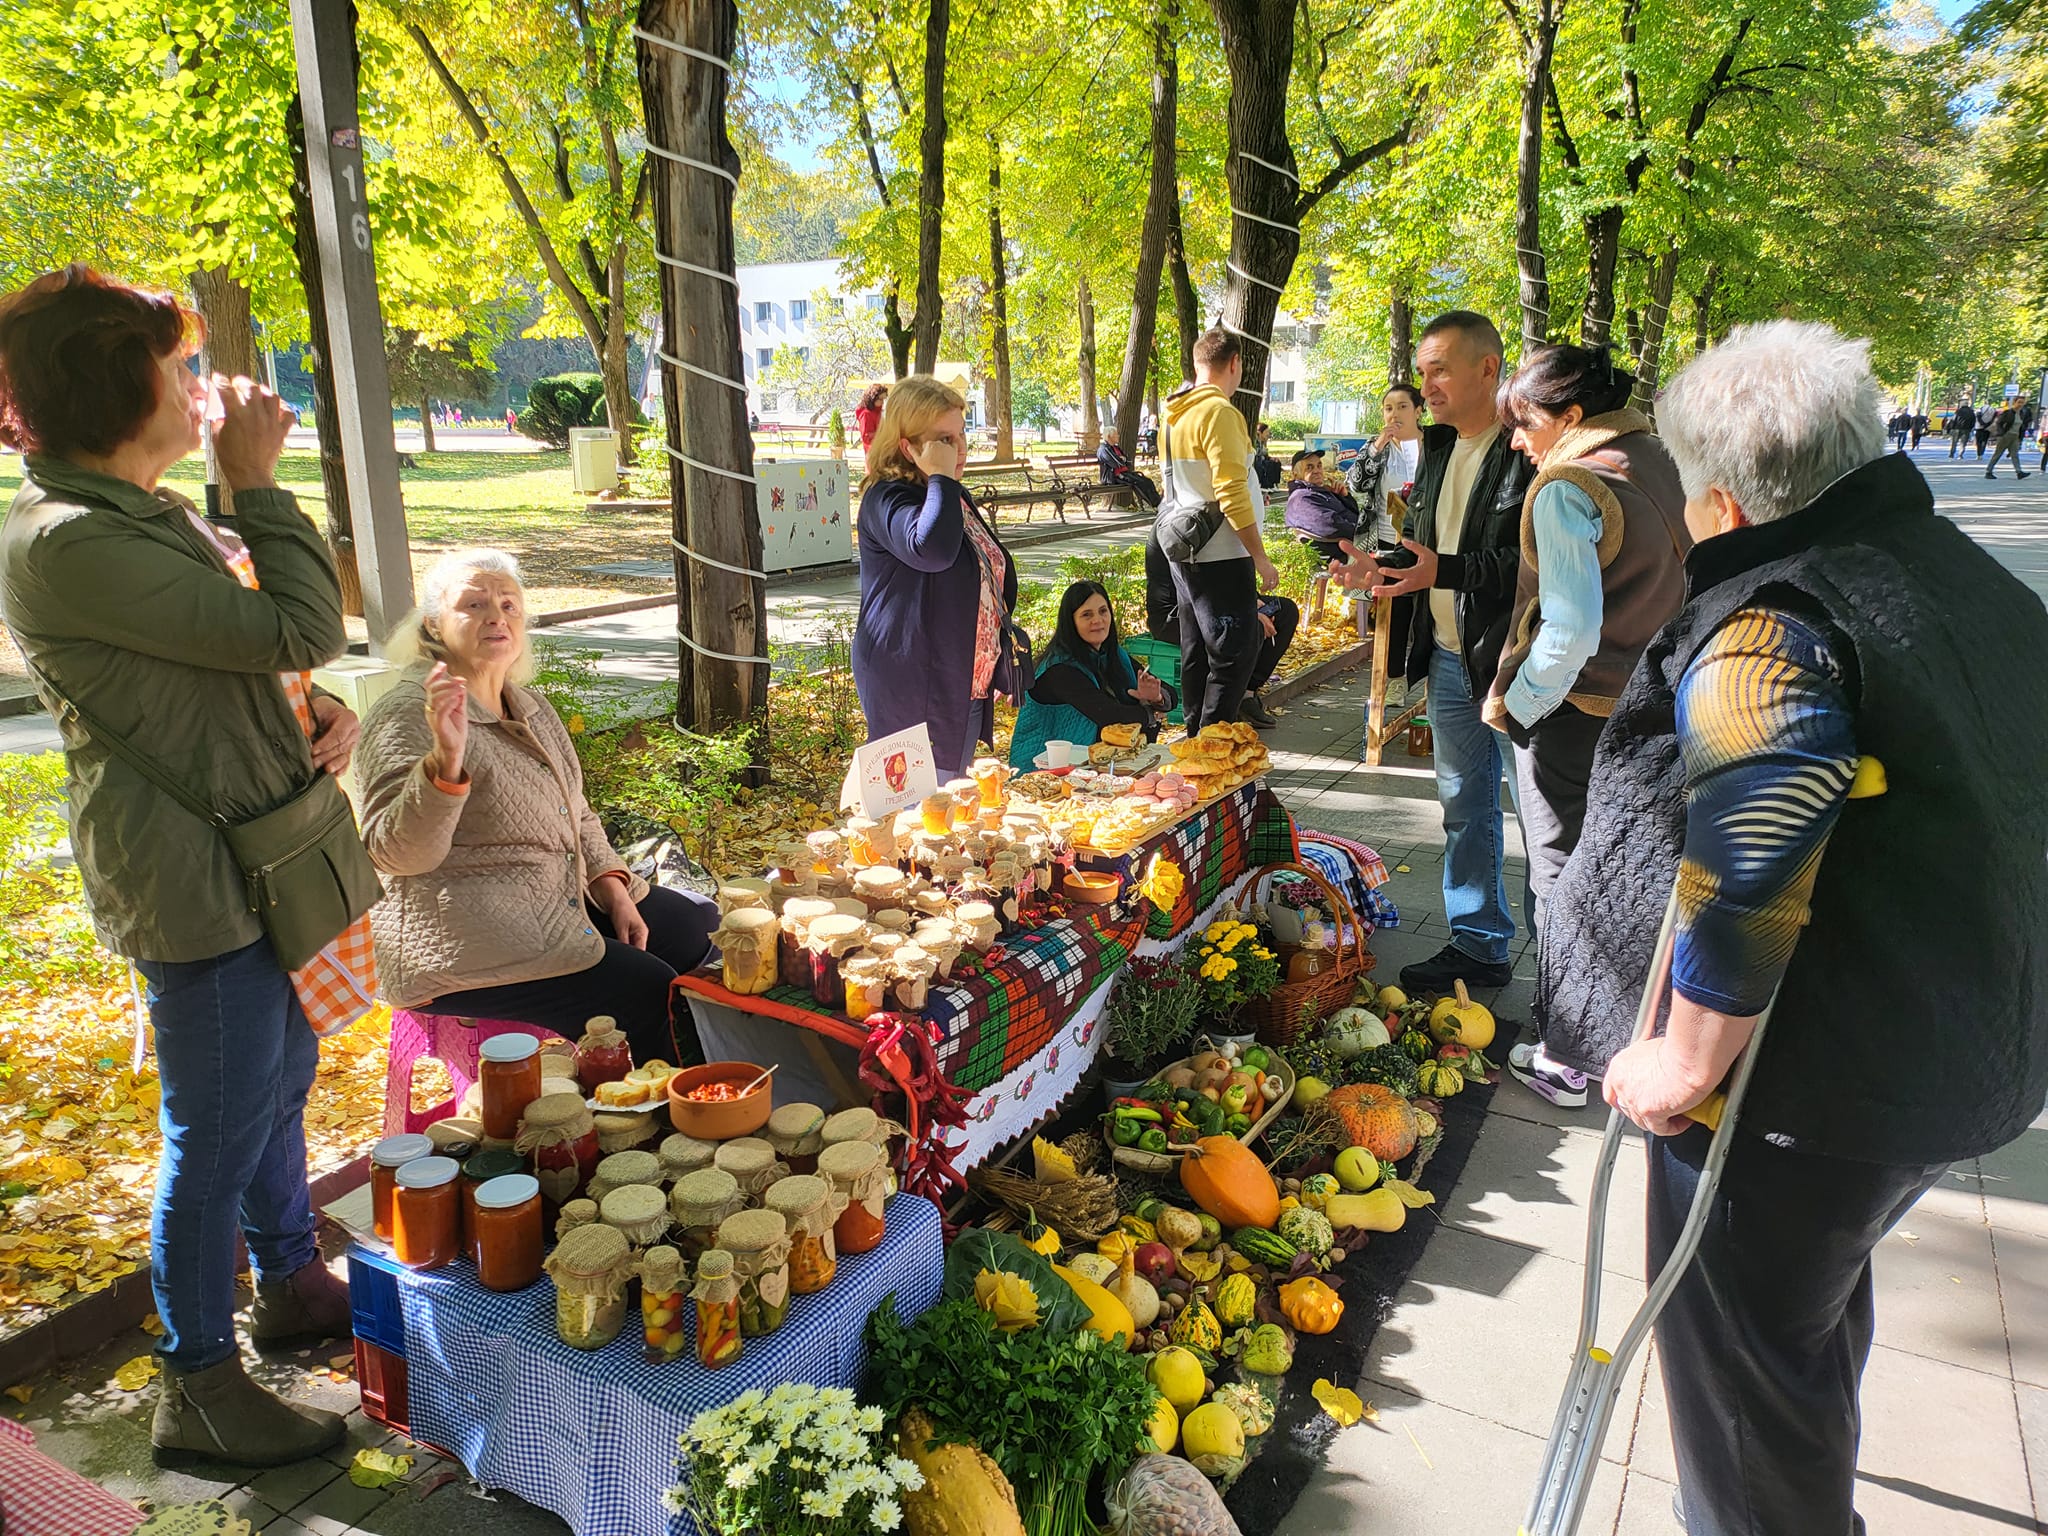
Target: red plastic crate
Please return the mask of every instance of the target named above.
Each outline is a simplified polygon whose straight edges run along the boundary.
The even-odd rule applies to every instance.
[[[354,1345],[356,1373],[363,1412],[366,1416],[395,1430],[409,1435],[409,1405],[406,1363],[401,1356],[358,1337]]]

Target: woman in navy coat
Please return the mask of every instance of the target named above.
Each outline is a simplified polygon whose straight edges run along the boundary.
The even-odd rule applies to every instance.
[[[959,481],[967,447],[963,397],[928,375],[904,378],[891,388],[871,446],[857,529],[862,594],[851,664],[871,740],[922,723],[928,725],[936,770],[941,780],[964,775],[979,742],[993,740],[992,696],[1016,687],[1004,632],[1018,593],[1014,564]]]

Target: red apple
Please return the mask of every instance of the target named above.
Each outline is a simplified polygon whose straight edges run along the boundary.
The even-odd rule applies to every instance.
[[[1177,1266],[1173,1253],[1166,1245],[1155,1241],[1139,1245],[1134,1254],[1134,1266],[1136,1271],[1156,1286],[1161,1282],[1176,1277]]]

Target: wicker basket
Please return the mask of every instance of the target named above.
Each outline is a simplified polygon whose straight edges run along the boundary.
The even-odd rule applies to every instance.
[[[1367,947],[1363,923],[1347,900],[1316,870],[1301,863],[1284,862],[1267,865],[1256,874],[1248,890],[1255,900],[1271,877],[1288,872],[1304,876],[1320,889],[1338,926],[1337,965],[1308,980],[1282,983],[1274,992],[1245,1004],[1240,1015],[1246,1027],[1254,1029],[1261,1043],[1283,1048],[1294,1043],[1306,1030],[1349,1001],[1358,979],[1371,971],[1377,961]]]

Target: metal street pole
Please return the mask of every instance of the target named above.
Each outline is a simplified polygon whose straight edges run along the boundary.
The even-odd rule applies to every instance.
[[[330,358],[366,618],[375,651],[413,605],[411,562],[394,439],[384,337],[366,199],[349,0],[290,0],[315,228],[324,287]]]

